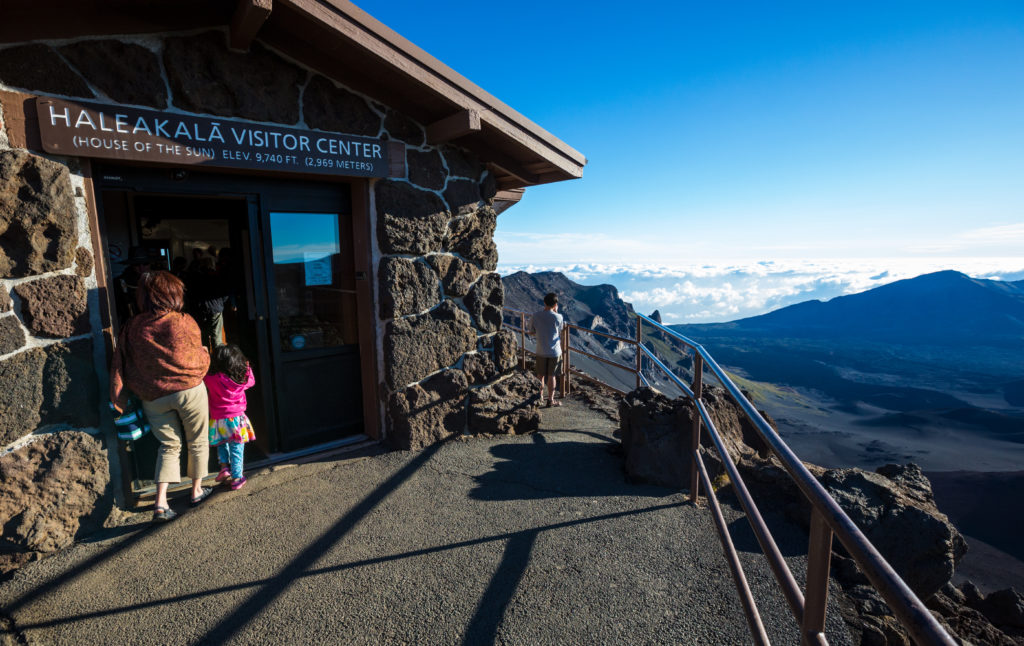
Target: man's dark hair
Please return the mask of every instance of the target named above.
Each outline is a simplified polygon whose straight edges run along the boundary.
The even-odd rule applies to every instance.
[[[547,293],[544,298],[544,305],[547,307],[552,307],[558,304],[558,298],[557,294],[553,293]]]

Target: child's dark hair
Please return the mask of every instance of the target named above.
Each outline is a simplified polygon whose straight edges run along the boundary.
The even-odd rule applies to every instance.
[[[223,373],[238,384],[245,384],[247,375],[248,360],[237,345],[233,344],[215,346],[212,354],[210,368],[210,374]]]

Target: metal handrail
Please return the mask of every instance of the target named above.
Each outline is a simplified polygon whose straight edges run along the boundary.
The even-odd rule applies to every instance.
[[[637,338],[630,339],[571,324],[566,325],[562,342],[564,352],[562,393],[568,392],[570,370],[568,352],[574,351],[635,374],[637,385],[650,383],[642,370],[642,357],[646,358],[659,369],[693,402],[698,415],[694,417],[691,456],[696,467],[691,470],[690,499],[696,503],[702,482],[740,596],[751,633],[757,644],[769,642],[719,506],[715,493],[699,450],[701,425],[705,427],[732,483],[733,488],[793,615],[800,624],[802,644],[827,644],[824,634],[832,540],[833,534],[846,549],[916,643],[952,645],[956,643],[893,569],[711,356],[701,345],[644,315],[637,313]],[[739,407],[812,507],[808,554],[806,595],[802,592],[763,520],[703,401],[703,370],[705,365]],[[693,351],[693,384],[685,385],[642,341],[642,323],[646,323],[678,340]],[[568,333],[572,329],[600,335],[636,346],[636,367],[632,368],[598,357],[579,349],[571,349]],[[503,308],[520,316],[521,328],[513,328],[521,334],[525,367],[526,312]]]

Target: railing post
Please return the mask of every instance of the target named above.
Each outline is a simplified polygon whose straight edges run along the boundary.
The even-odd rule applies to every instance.
[[[521,323],[520,327],[521,337],[521,346],[522,350],[521,357],[521,369],[526,370],[526,347],[525,343],[526,339],[526,334],[525,330],[526,326],[526,316],[525,312],[520,312]]]
[[[567,325],[564,329],[563,375],[563,390],[562,395],[564,399],[571,391],[571,359],[570,354],[571,350],[570,337],[571,328]]]
[[[636,339],[636,388],[639,389],[641,385],[642,359],[642,353],[640,349],[640,346],[642,342],[642,320],[637,316]]]
[[[827,606],[829,574],[833,533],[820,512],[812,508],[808,553],[807,580],[805,592],[805,606],[801,626],[801,645],[819,644],[818,635],[824,632]]]
[[[690,502],[696,504],[699,495],[699,480],[696,462],[699,449],[702,421],[697,409],[695,400],[693,412],[691,455]],[[694,349],[694,375],[692,386],[694,397],[698,400],[702,398],[702,383],[703,357]]]

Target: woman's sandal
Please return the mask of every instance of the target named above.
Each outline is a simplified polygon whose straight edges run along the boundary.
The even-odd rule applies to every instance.
[[[196,507],[209,497],[212,492],[212,489],[208,487],[202,487],[199,496],[190,499],[190,504],[192,507]]]
[[[177,517],[177,513],[172,509],[168,507],[155,507],[152,520],[155,522],[167,522]]]

